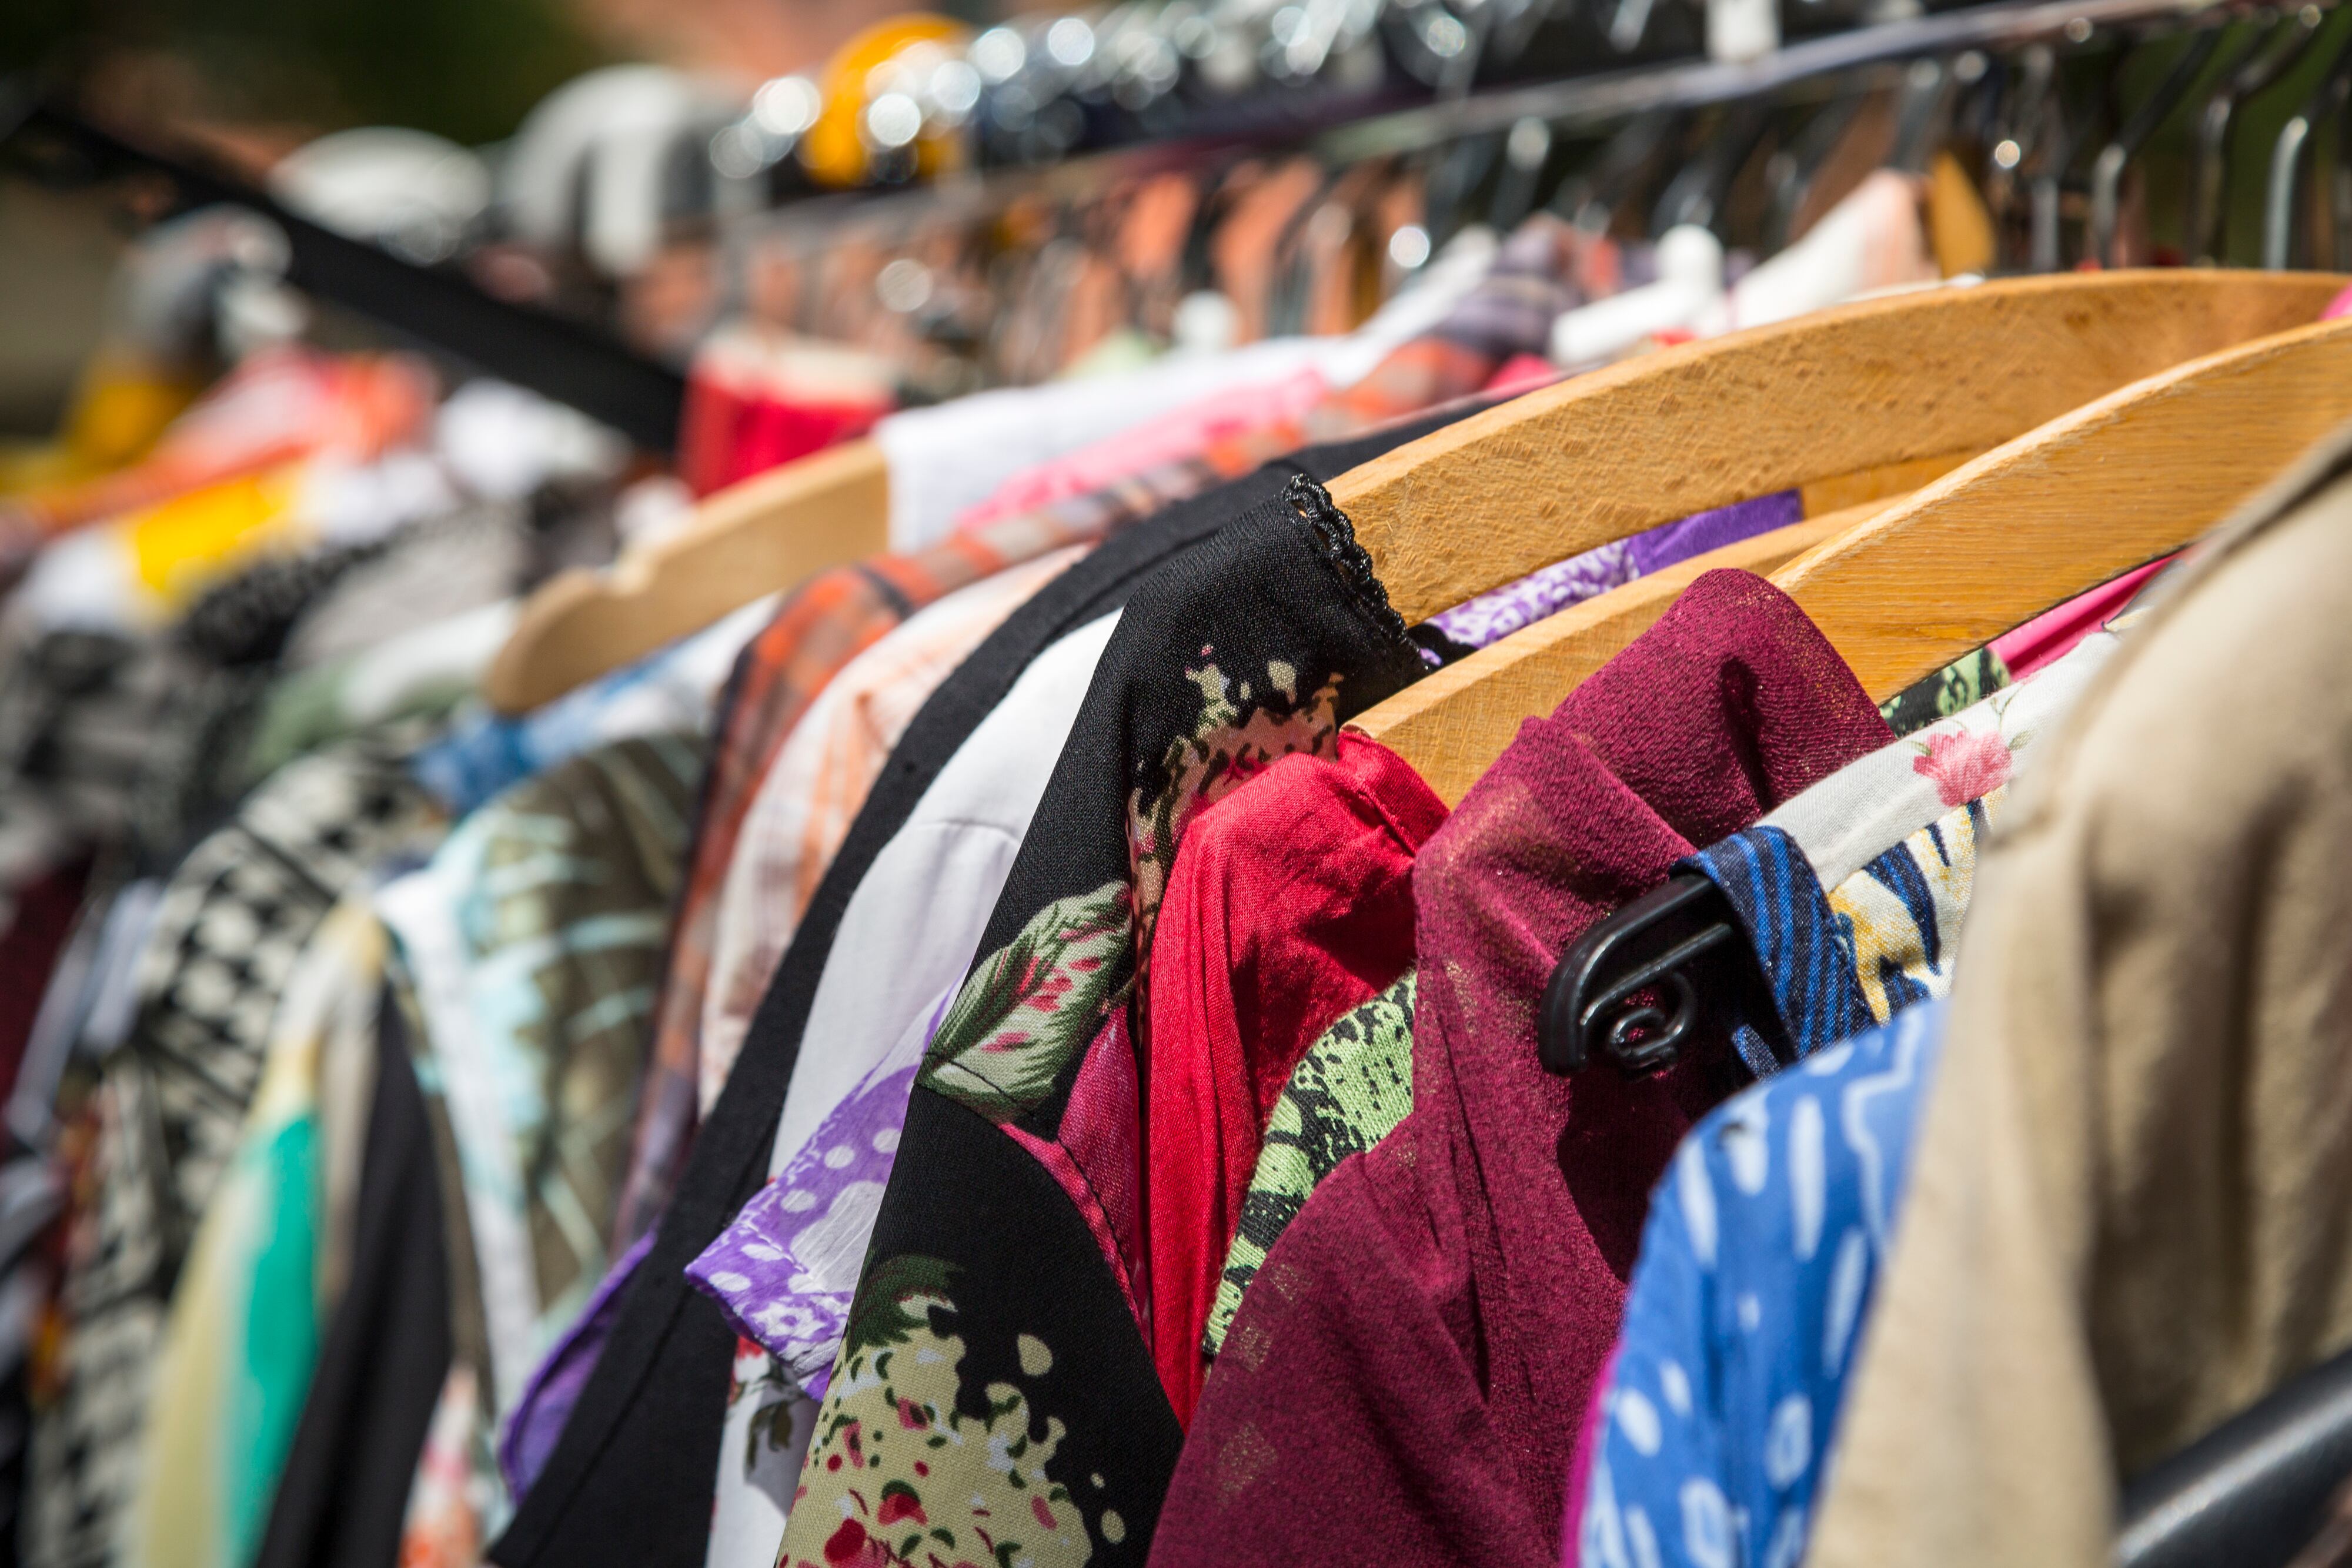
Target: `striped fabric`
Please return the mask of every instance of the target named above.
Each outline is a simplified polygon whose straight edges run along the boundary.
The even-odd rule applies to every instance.
[[[1759,825],[1732,835],[1685,860],[1722,889],[1751,942],[1787,1038],[1799,1058],[1885,1021],[1921,1001],[1948,994],[1953,975],[1953,944],[1971,897],[1979,843],[1999,816],[2008,792],[2006,785],[1924,827],[1827,891],[1794,840],[1780,829]],[[1751,1029],[1741,1025],[1739,1049],[1761,1077],[1776,1065]]]

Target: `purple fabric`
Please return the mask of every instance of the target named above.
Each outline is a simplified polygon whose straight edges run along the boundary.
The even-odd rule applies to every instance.
[[[904,1124],[918,1061],[877,1068],[829,1112],[813,1136],[686,1270],[689,1280],[716,1301],[739,1333],[762,1345],[813,1398],[821,1398],[847,1319],[859,1273]]]
[[[582,1391],[594,1369],[616,1317],[618,1294],[649,1250],[653,1238],[650,1231],[620,1255],[596,1287],[582,1312],[531,1374],[500,1438],[497,1458],[512,1499],[519,1503],[533,1483],[559,1439]]]
[[[1699,513],[1643,531],[1625,540],[1636,575],[1647,575],[1704,553],[1803,520],[1801,493],[1790,489]]]
[[[1535,1060],[1533,1005],[1562,949],[1602,915],[1659,883],[1674,862],[1893,738],[1867,695],[1795,603],[1758,576],[1717,570],[1699,578],[1656,624],[1544,718],[1532,718],[1415,860],[1419,967],[1412,1111],[1383,1142],[1338,1166],[1272,1249],[1209,1376],[1156,1530],[1151,1568],[1307,1561],[1556,1568],[1562,1490],[1590,1390],[1612,1347],[1652,1187],[1690,1123],[1738,1082],[1723,1041],[1704,1041],[1667,1073],[1630,1081],[1604,1064],[1570,1079],[1548,1074]]]
[[[1802,519],[1801,497],[1797,491],[1785,491],[1696,514],[1557,562],[1433,616],[1430,623],[1455,643],[1479,649],[1573,604],[1703,553]],[[1434,664],[1438,656],[1425,651],[1424,656]]]

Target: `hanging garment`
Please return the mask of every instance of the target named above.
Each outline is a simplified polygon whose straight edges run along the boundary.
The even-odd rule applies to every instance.
[[[1275,497],[1297,468],[1287,461],[1190,502],[1180,503],[1108,542],[1053,582],[947,682],[918,717],[851,832],[754,1019],[746,1045],[688,1169],[704,1169],[701,1185],[685,1184],[636,1281],[623,1296],[612,1339],[548,1468],[493,1556],[517,1568],[554,1552],[564,1561],[636,1561],[646,1552],[675,1552],[709,1539],[711,1483],[734,1341],[715,1308],[693,1300],[682,1270],[714,1239],[759,1185],[777,1140],[777,1122],[813,998],[851,894],[942,764],[1044,646],[1124,602],[1139,579],[1177,552]],[[1359,440],[1301,453],[1295,462],[1315,474],[1335,474],[1475,410],[1465,404]],[[730,1127],[709,1156],[698,1150],[723,1123]],[[1073,606],[1099,606],[1072,621]]]
[[[1562,1563],[1582,1568],[1726,1563],[1798,1564],[1875,1270],[1902,1203],[1917,1106],[1934,1075],[1943,1024],[1942,1004],[1933,1002],[1828,1049],[1731,1099],[1692,1129],[1652,1202],[1620,1340],[1578,1446]]]
[[[1742,1560],[1798,1562],[1852,1360],[1849,1353],[1893,1229],[1917,1102],[1934,1061],[1942,1024],[1877,1030],[1950,991],[1958,937],[1976,884],[1978,861],[2008,798],[2009,758],[2033,741],[2041,726],[1963,730],[1958,718],[1937,728],[1989,737],[1998,764],[1933,769],[1943,790],[1986,789],[1833,883],[1773,816],[1701,852],[1686,862],[1721,887],[1766,979],[1780,1034],[1805,1064],[1722,1106],[1690,1134],[1652,1205],[1611,1375],[1595,1393],[1569,1483],[1563,1563],[1629,1563],[1645,1551],[1665,1563],[1704,1563],[1725,1541]],[[1872,806],[1873,763],[1915,740],[1850,765],[1772,815],[1836,821],[1838,804]],[[2036,693],[2050,721],[2104,661],[2107,647],[2091,647],[2043,675],[1982,706],[2013,713]],[[1822,1139],[1824,1103],[1835,1134]]]
[[[845,914],[802,1034],[826,1044],[797,1061],[777,1128],[769,1181],[688,1271],[734,1321],[738,1333],[766,1346],[802,1389],[819,1385],[829,1375],[890,1153],[898,1143],[913,1070],[970,963],[985,914],[994,904],[1060,753],[1101,653],[1118,622],[1114,614],[1067,635],[1040,655],[950,761],[858,884]],[[852,1158],[834,1164],[833,1149],[851,1148]]]
[[[277,674],[259,698],[244,761],[244,776],[259,779],[301,755],[382,725],[405,719],[436,725],[478,692],[482,677],[512,632],[519,606],[514,599],[504,599],[387,637],[375,646],[327,658],[309,667]]]
[[[881,420],[872,433],[889,463],[889,541],[894,551],[919,549],[950,530],[958,515],[983,503],[1004,483],[1086,445],[1111,438],[1223,391],[1284,380],[1311,369],[1330,384],[1342,387],[1360,380],[1397,346],[1429,329],[1431,320],[1453,304],[1440,290],[1425,298],[1405,295],[1355,333],[1338,339],[1292,338],[1264,340],[1218,354],[1172,355],[1133,371],[979,393],[930,408],[906,411]]]
[[[346,1289],[323,1327],[315,1368],[253,1563],[256,1568],[381,1568],[398,1562],[404,1519],[419,1450],[452,1357],[449,1263],[431,1127],[400,1013],[378,994],[372,999],[377,1030],[373,1083],[352,1222]]]
[[[1398,980],[1331,1024],[1298,1061],[1266,1122],[1259,1158],[1250,1176],[1202,1335],[1201,1356],[1210,1363],[1218,1355],[1244,1298],[1274,1243],[1297,1215],[1313,1191],[1347,1156],[1377,1145],[1412,1109],[1412,1019],[1418,976],[1409,969]]]
[[[1366,1001],[1412,965],[1413,951],[1412,859],[1446,816],[1445,806],[1402,758],[1374,741],[1342,734],[1331,757],[1286,756],[1199,814],[1185,831],[1160,908],[1149,991],[1151,1045],[1145,1062],[1144,1187],[1151,1353],[1178,1421],[1189,1420],[1203,1374],[1199,1346],[1267,1118],[1301,1056],[1330,1021]]]
[[[1923,1113],[1906,1209],[1864,1338],[1810,1560],[1822,1564],[1970,1562],[2090,1564],[2108,1556],[2116,1483],[2352,1341],[2352,1280],[2341,1239],[2346,1130],[2345,883],[2333,872],[2352,826],[2342,643],[2347,628],[2346,443],[2336,437],[2186,561],[2029,774],[1988,865],[1936,1083]]]
[[[813,703],[771,766],[745,818],[718,907],[717,933],[699,1039],[699,1113],[707,1114],[731,1068],[753,1010],[844,835],[908,721],[940,682],[1036,590],[1085,552],[1074,545],[971,584],[924,609],[845,666]]]
[[[474,710],[418,754],[413,765],[420,780],[457,816],[474,811],[499,792],[593,748],[635,737],[704,731],[729,669],[743,646],[772,614],[775,601],[770,597],[745,606],[702,630],[523,716],[511,717]]]
[[[1151,936],[1179,842],[1192,819],[1254,770],[1291,751],[1330,751],[1340,722],[1417,676],[1419,655],[1321,488],[1302,479],[1156,577],[1128,608],[1064,759],[966,981],[929,1050],[909,1103],[902,1160],[894,1167],[842,1354],[827,1392],[785,1542],[785,1562],[821,1562],[870,1538],[901,1550],[913,1507],[967,1549],[992,1517],[1022,1519],[1019,1548],[1049,1562],[1141,1556],[1180,1437],[1147,1351],[1136,1040],[1149,1026],[1129,998],[1147,994]],[[1042,1432],[1005,1470],[985,1462],[993,1435]],[[1003,1384],[977,1418],[958,1391]],[[919,1381],[887,1371],[913,1351]]]
[[[425,869],[383,887],[374,902],[398,941],[425,1027],[419,1071],[459,1162],[447,1185],[459,1196],[474,1267],[459,1278],[458,1317],[481,1324],[479,1345],[461,1333],[458,1346],[484,1430],[513,1408],[544,1347],[578,1314],[606,1270],[605,1240],[625,1158],[626,1108],[642,1070],[643,1026],[660,963],[702,757],[698,737],[655,736],[601,746],[509,790],[458,825]]]
[[[1349,1154],[1372,1147],[1409,1113],[1412,1104],[1412,1052],[1415,975],[1410,973],[1333,1024],[1300,1059],[1267,1122],[1263,1148],[1247,1186],[1202,1338],[1202,1359],[1213,1362],[1265,1255],[1322,1180]],[[1998,664],[1979,650],[1879,705],[1898,737],[1933,720],[1938,707],[2002,679]],[[1772,822],[1820,796],[1836,794],[1842,780],[1895,748],[1884,748],[1825,779],[1766,818]],[[1834,822],[1835,812],[1824,810],[1819,816]]]
[[[205,486],[249,476],[321,450],[362,462],[414,435],[432,409],[432,374],[421,362],[404,356],[331,355],[285,347],[251,354],[169,425],[152,449],[136,464],[81,483],[9,497],[6,510],[51,533],[173,499]]]
[[[1599,915],[1660,881],[1694,841],[1709,843],[1888,739],[1887,727],[1834,652],[1785,597],[1752,575],[1721,571],[1702,576],[1659,622],[1574,692],[1551,718],[1533,720],[1423,850],[1414,867],[1419,966],[1412,1113],[1364,1158],[1343,1163],[1316,1191],[1260,1269],[1208,1380],[1152,1553],[1162,1564],[1333,1556],[1401,1562],[1551,1563],[1575,1422],[1612,1338],[1648,1187],[1685,1126],[1736,1080],[1735,1061],[1718,1046],[1639,1082],[1601,1071],[1568,1080],[1545,1072],[1535,1058],[1533,1008],[1560,950]]]
[[[246,1568],[260,1544],[283,1463],[305,1404],[325,1317],[331,1314],[344,1284],[335,1239],[349,1234],[351,1215],[333,1166],[350,1155],[328,1138],[338,1082],[372,1072],[385,948],[382,931],[363,892],[346,895],[323,920],[286,977],[244,1126],[201,1218],[171,1301],[147,1414],[129,1552],[133,1562],[195,1568]]]
[[[844,666],[919,610],[954,591],[1054,550],[1107,537],[1128,519],[1101,512],[1078,514],[1067,508],[1023,514],[949,537],[919,551],[877,557],[821,574],[787,593],[772,619],[743,649],[719,707],[712,756],[656,1018],[647,1081],[640,1098],[629,1178],[615,1234],[625,1243],[643,1235],[667,1202],[706,1106],[700,1035],[718,928],[719,895],[756,791],[803,716]]]
[[[1465,649],[1480,648],[1574,604],[1695,556],[1802,520],[1801,495],[1786,491],[1707,511],[1648,529],[1544,568],[1432,617],[1427,626]]]
[[[408,777],[396,747],[357,743],[295,763],[256,790],[231,823],[204,840],[170,877],[137,968],[138,1010],[128,1039],[106,1062],[99,1092],[92,1206],[76,1216],[60,1299],[69,1329],[57,1362],[58,1395],[37,1418],[26,1543],[28,1560],[44,1564],[102,1563],[124,1547],[125,1511],[137,1487],[140,1435],[167,1303],[194,1228],[215,1193],[262,1067],[272,1011],[296,958],[335,900],[379,859],[437,838],[440,820]]]
[[[478,503],[411,524],[383,539],[381,548],[351,563],[315,596],[304,601],[285,633],[278,659],[285,672],[306,670],[339,658],[364,654],[395,638],[504,599],[529,585],[532,556],[531,520],[519,503]]]
[[[1135,470],[1102,486],[959,531],[911,555],[888,555],[824,575],[799,590],[744,655],[727,703],[698,832],[654,1041],[654,1071],[646,1083],[620,1234],[639,1235],[670,1191],[697,1125],[724,1074],[701,1068],[701,1025],[718,925],[718,898],[751,796],[806,705],[853,654],[940,594],[1062,547],[1107,538],[1176,502],[1250,473],[1307,440],[1298,425],[1257,425],[1244,435]],[[1423,330],[1382,361],[1387,365],[1467,322],[1487,322],[1490,291],[1524,291],[1526,269],[1547,262],[1552,248],[1484,278],[1484,268],[1439,268],[1428,286],[1401,295],[1357,339],[1357,353]],[[1333,441],[1371,429],[1371,406],[1330,401],[1317,414]],[[1409,388],[1415,396],[1454,391],[1440,382],[1422,379]],[[1472,370],[1487,363],[1472,346],[1454,349]],[[1391,416],[1423,412],[1429,402],[1410,402]]]

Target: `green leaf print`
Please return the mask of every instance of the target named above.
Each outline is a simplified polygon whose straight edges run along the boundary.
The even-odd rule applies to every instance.
[[[974,970],[956,998],[927,1053],[917,1082],[1001,1124],[1016,1120],[1047,1097],[1065,1067],[1082,1052],[1109,1009],[1123,1000],[1133,953],[1128,887],[1116,880],[1089,893],[1058,900],[1037,913],[1013,939]]]
[[[905,1345],[917,1332],[929,1327],[929,1302],[950,1303],[949,1285],[958,1268],[946,1260],[921,1255],[896,1255],[875,1265],[856,1295],[844,1331],[844,1353],[880,1349],[875,1375],[887,1376],[887,1347]]]

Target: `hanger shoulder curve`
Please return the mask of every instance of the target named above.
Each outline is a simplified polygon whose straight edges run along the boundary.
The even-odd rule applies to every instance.
[[[2346,280],[2330,275],[2169,269],[2028,277],[1879,298],[1643,356],[1514,399],[1358,466],[1329,485],[1401,614],[1413,622],[1541,566],[1663,522],[1759,495],[1909,461],[1983,452],[2115,389],[2200,355],[2314,320]]]
[[[2195,540],[2352,415],[2352,319],[2309,325],[2199,359],[2101,398],[1982,456],[1810,550],[1771,574],[1830,638],[1874,698],[1881,698],[2053,605]]]
[[[540,587],[524,604],[514,630],[484,676],[483,694],[496,710],[523,713],[715,622],[764,594],[791,587],[814,573],[887,549],[887,469],[879,445],[860,440],[813,455],[710,495],[678,530],[598,571],[570,570]]]
[[[1662,616],[1688,584],[1708,570],[1728,568],[1765,574],[1895,503],[1880,498],[1812,517],[1695,557],[1551,615],[1426,676],[1358,716],[1347,727],[1389,747],[1409,760],[1427,784],[1450,806],[1455,805],[1508,744],[1526,716],[1549,713],[1559,698],[1619,653]]]

